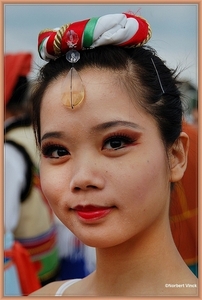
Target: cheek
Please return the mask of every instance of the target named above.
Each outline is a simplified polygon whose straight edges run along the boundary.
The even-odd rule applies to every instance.
[[[156,220],[161,219],[161,217],[168,213],[169,205],[169,197],[170,193],[169,186],[165,164],[163,168],[163,161],[160,170],[159,166],[150,162],[146,162],[145,164],[140,167],[136,166],[131,166],[132,171],[134,175],[127,178],[129,179],[125,181],[125,187],[121,186],[128,192],[126,194],[122,194],[125,199],[123,203],[122,209],[126,212],[125,215],[126,216],[125,223],[130,222],[133,224],[133,228],[138,231],[148,227]],[[121,188],[120,186],[120,192],[121,194]]]
[[[132,164],[131,163],[127,173],[131,175],[127,176],[126,172],[122,177],[123,179],[122,189],[126,191],[132,200],[134,205],[147,206],[149,202],[161,201],[163,199],[168,195],[169,191],[169,175],[165,158],[158,155],[158,160],[149,158],[151,159],[140,160],[137,162]]]
[[[53,173],[50,168],[46,168],[42,163],[40,170],[40,174],[41,186],[43,192],[51,207],[53,207],[58,204],[58,202],[61,196],[63,183],[60,178],[60,177],[57,176],[57,173]]]

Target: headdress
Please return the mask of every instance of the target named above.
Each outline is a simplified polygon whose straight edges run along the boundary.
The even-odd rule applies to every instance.
[[[69,88],[66,87],[66,91],[64,98],[66,99],[64,104],[71,108],[83,101],[84,95],[84,89],[80,78],[73,66],[80,58],[80,54],[78,51],[85,49],[90,49],[105,45],[114,45],[122,47],[136,47],[144,44],[151,38],[151,28],[147,21],[143,18],[130,13],[121,13],[117,14],[110,14],[95,18],[88,19],[64,25],[59,28],[43,30],[39,33],[38,42],[38,50],[41,58],[47,61],[54,60],[63,55],[66,55],[67,60],[72,63],[72,67],[68,75],[68,78],[65,83],[69,82]],[[80,81],[80,87],[76,86]]]

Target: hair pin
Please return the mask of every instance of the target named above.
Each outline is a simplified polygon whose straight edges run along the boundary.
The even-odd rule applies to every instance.
[[[66,35],[66,41],[68,46],[70,50],[66,53],[66,60],[72,64],[72,66],[65,79],[63,84],[62,91],[62,103],[69,108],[73,109],[74,107],[78,105],[83,101],[84,97],[84,87],[80,76],[74,67],[74,65],[80,58],[80,54],[77,50],[73,49],[75,48],[78,41],[78,36],[73,30],[69,30]]]
[[[165,92],[160,78],[158,71],[154,62],[153,58],[151,58],[151,60],[155,70],[159,83],[160,86],[162,91],[162,95],[166,93]]]

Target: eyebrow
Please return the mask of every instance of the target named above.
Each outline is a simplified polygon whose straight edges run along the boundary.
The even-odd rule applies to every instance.
[[[93,131],[100,131],[114,127],[123,126],[130,127],[136,129],[143,129],[143,127],[137,124],[132,122],[119,120],[114,120],[116,121],[111,121],[99,124],[94,127],[93,126]]]
[[[129,127],[140,130],[144,128],[143,127],[137,124],[132,122],[119,120],[114,120],[116,121],[111,121],[99,124],[93,127],[92,130],[94,132],[98,132],[114,127],[122,126],[125,127]],[[45,140],[43,139],[54,138],[65,138],[65,133],[60,131],[52,131],[46,133],[42,136],[41,141]]]
[[[41,139],[42,142],[44,139],[53,138],[64,138],[65,136],[63,132],[58,131],[54,131],[52,132],[48,132],[43,135]]]

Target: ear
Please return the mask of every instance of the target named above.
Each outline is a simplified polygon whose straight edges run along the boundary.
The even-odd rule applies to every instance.
[[[189,139],[188,135],[184,132],[181,132],[180,136],[179,137],[171,147],[169,150],[169,156],[170,176],[170,182],[176,182],[180,180],[183,176],[187,166],[187,161],[189,145]]]

